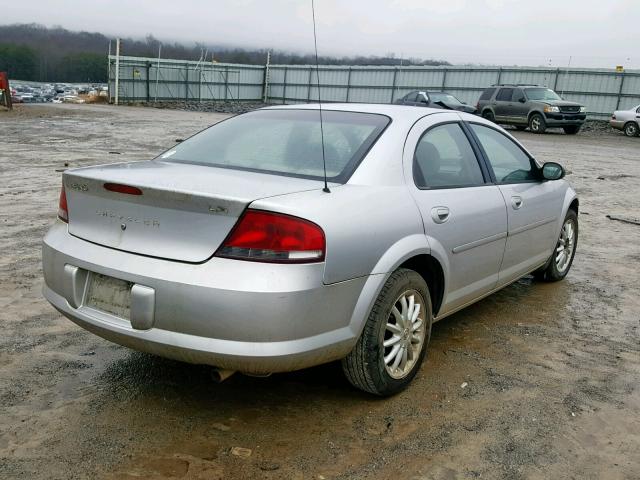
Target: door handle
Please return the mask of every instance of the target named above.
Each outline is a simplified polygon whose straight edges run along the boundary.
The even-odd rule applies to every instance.
[[[523,200],[522,197],[518,196],[512,196],[511,199],[511,201],[513,209],[517,210],[521,208],[523,204]]]
[[[440,206],[432,208],[431,213],[432,218],[434,222],[440,224],[444,223],[448,220],[450,215],[450,211],[448,207]]]

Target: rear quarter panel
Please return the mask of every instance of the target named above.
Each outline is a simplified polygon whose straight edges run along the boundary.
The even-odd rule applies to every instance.
[[[325,233],[327,246],[324,279],[324,283],[329,284],[377,273],[386,273],[404,258],[409,258],[413,252],[428,253],[429,247],[424,233],[422,221],[416,204],[405,186],[346,185],[331,188],[331,194],[320,191],[303,192],[256,201],[250,207],[277,211],[311,220],[321,226]]]

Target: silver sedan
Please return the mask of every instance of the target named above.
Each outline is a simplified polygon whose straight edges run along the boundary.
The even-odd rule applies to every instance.
[[[629,137],[634,137],[640,135],[640,105],[627,110],[615,111],[610,120],[610,124],[613,128],[624,131],[625,135]]]
[[[432,324],[530,273],[548,282],[564,279],[572,264],[578,237],[578,200],[558,163],[539,164],[517,140],[495,124],[466,113],[392,105],[330,104],[319,110],[317,105],[268,108],[240,115],[219,123],[177,145],[153,160],[74,169],[64,172],[57,222],[46,235],[43,248],[44,294],[51,304],[75,323],[111,341],[135,349],[188,362],[213,365],[223,374],[234,371],[256,374],[289,371],[341,359],[347,379],[359,389],[386,396],[404,389],[417,373],[428,349]]]

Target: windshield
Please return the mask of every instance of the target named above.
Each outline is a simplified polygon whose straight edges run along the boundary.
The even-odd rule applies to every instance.
[[[552,90],[547,88],[529,88],[525,90],[526,94],[529,100],[562,100],[560,96]]]
[[[217,124],[186,140],[160,156],[161,160],[201,164],[211,166],[317,179],[323,179],[322,143],[318,110],[274,110],[256,111],[237,116]],[[390,121],[387,116],[375,114],[323,110],[322,114],[327,177],[331,182],[343,183],[349,178],[364,156]]]
[[[461,105],[462,103],[457,98],[450,94],[444,93],[429,93],[430,98],[432,102],[442,102],[446,104],[450,104]]]

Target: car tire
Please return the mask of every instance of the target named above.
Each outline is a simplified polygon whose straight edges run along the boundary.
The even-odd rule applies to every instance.
[[[563,127],[565,134],[570,135],[574,135],[578,133],[580,131],[581,127],[582,126],[565,126],[567,127]]]
[[[640,128],[639,128],[637,123],[635,122],[627,122],[624,126],[624,131],[625,135],[629,137],[633,137],[638,136],[640,132]]]
[[[348,356],[341,361],[345,376],[352,385],[364,391],[381,396],[389,396],[404,390],[416,375],[426,354],[431,334],[432,320],[432,306],[428,287],[423,277],[413,270],[401,268],[392,273],[381,290],[368,317],[363,331],[355,346]]]
[[[546,123],[542,115],[538,113],[536,113],[530,116],[528,127],[532,133],[541,134],[546,131]]]
[[[572,265],[576,250],[578,238],[578,218],[575,210],[569,209],[566,216],[557,242],[551,256],[545,265],[539,269],[533,272],[535,278],[542,281],[553,282],[559,281],[565,278],[569,271]],[[565,229],[568,227],[570,232]],[[564,252],[565,256],[561,257]]]
[[[490,121],[495,123],[495,117],[492,111],[490,110],[484,110],[482,114],[482,118],[483,118]]]

